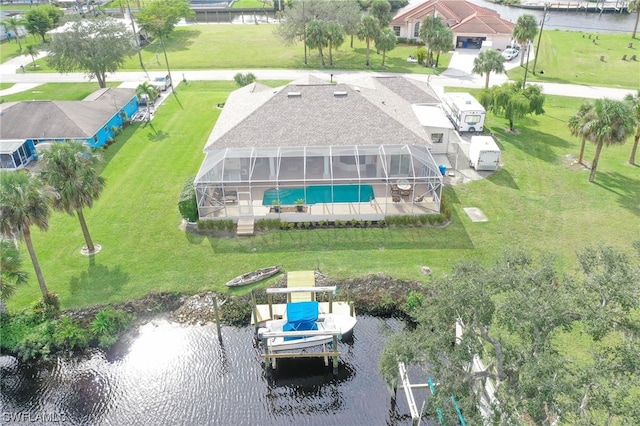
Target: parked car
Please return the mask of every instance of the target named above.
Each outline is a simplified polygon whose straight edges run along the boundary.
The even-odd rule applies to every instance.
[[[517,49],[511,48],[507,48],[502,52],[502,56],[506,59],[505,60],[509,61],[519,55],[519,50]]]
[[[165,75],[167,76],[158,76],[154,78],[150,83],[157,87],[159,91],[166,91],[172,85],[171,83],[171,79],[169,75]]]

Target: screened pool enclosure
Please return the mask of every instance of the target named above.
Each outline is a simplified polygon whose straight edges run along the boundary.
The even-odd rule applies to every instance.
[[[353,219],[378,220],[387,215],[439,213],[443,178],[427,147],[403,144],[374,145],[306,147],[263,147],[231,148],[209,151],[195,181],[198,206],[200,219],[215,219],[249,217],[279,217],[287,221],[347,220]]]

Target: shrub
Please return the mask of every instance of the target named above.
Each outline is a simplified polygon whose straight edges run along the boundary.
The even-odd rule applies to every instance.
[[[178,204],[179,212],[183,218],[190,222],[196,222],[198,219],[198,212],[197,203],[194,184],[195,176],[190,176],[185,182],[179,197]]]
[[[398,37],[397,39],[397,43],[400,44],[406,44],[407,42],[407,38],[405,37]]]
[[[234,80],[238,86],[243,87],[252,83],[256,80],[256,79],[255,75],[249,72],[249,73],[244,74],[240,73],[235,74],[234,76]]]
[[[404,311],[409,314],[410,314],[423,305],[424,299],[424,295],[418,292],[412,290],[407,296],[404,307]]]
[[[118,339],[124,329],[134,320],[134,315],[122,310],[118,310],[108,307],[97,313],[95,318],[91,324],[91,331],[98,342],[98,346],[105,348],[114,344]]]
[[[42,297],[32,308],[33,312],[37,315],[43,320],[47,318],[52,318],[58,315],[60,311],[59,299],[57,293],[49,292],[47,295]]]
[[[63,317],[57,324],[54,337],[55,339],[56,346],[62,348],[71,349],[82,348],[86,346],[89,340],[89,333],[81,327],[79,323],[73,320],[69,317]]]

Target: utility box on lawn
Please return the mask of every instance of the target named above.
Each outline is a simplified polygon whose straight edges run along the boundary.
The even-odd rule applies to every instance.
[[[497,170],[500,160],[501,152],[493,137],[489,136],[472,136],[469,151],[470,166],[477,170],[484,170],[493,171]]]

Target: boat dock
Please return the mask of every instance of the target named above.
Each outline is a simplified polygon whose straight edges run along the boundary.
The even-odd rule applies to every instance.
[[[342,338],[342,331],[330,321],[328,328],[299,330],[284,331],[282,325],[277,329],[269,329],[268,321],[278,321],[286,317],[287,304],[297,304],[297,302],[316,302],[316,293],[327,293],[328,301],[318,303],[317,317],[336,315],[341,315],[353,318],[353,323],[351,327],[355,324],[355,314],[353,302],[335,301],[336,286],[315,286],[315,271],[294,271],[287,273],[287,288],[267,288],[266,292],[268,300],[268,304],[257,304],[253,297],[252,322],[257,328],[265,323],[267,328],[260,329],[258,334],[263,346],[264,352],[262,356],[265,361],[265,370],[275,369],[279,358],[324,358],[325,366],[328,366],[329,358],[332,359],[334,375],[338,373],[338,361],[340,354],[337,350],[338,340]],[[297,339],[308,339],[309,344],[293,345],[290,349],[273,343],[277,339]],[[273,303],[274,295],[286,295],[286,303]],[[321,345],[322,349],[318,351],[307,352],[306,347],[313,348]],[[311,340],[317,339],[315,345]]]

